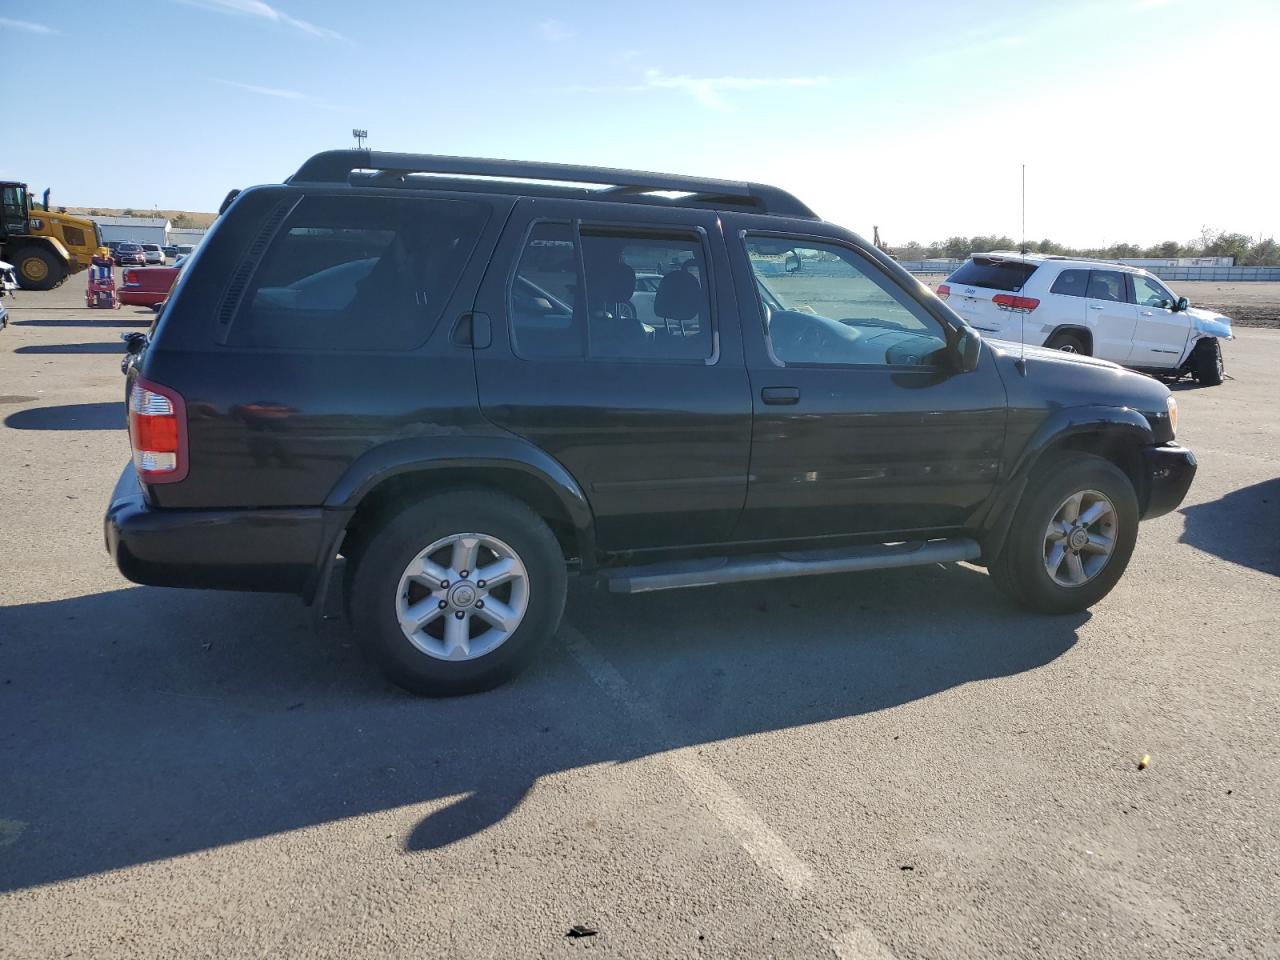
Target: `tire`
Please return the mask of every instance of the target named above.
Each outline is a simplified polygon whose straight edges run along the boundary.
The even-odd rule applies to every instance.
[[[54,254],[39,246],[30,246],[18,250],[14,258],[18,283],[22,290],[45,291],[57,287],[67,276],[67,266]]]
[[[1004,547],[989,571],[998,588],[1021,606],[1038,612],[1058,614],[1082,611],[1106,597],[1125,571],[1136,542],[1138,522],[1138,502],[1132,483],[1123,471],[1107,460],[1085,453],[1068,453],[1053,458],[1035,471],[1017,508]],[[1080,524],[1060,524],[1069,499],[1079,494],[1084,495],[1080,517],[1100,508],[1099,518],[1084,528],[1090,543],[1084,544],[1075,532]],[[1058,544],[1063,548],[1056,577],[1048,572]],[[1059,532],[1068,535],[1050,540],[1050,522],[1059,522]],[[1110,540],[1111,548],[1099,564],[1100,543]],[[1077,548],[1078,570],[1074,566],[1072,546]]]
[[[1055,349],[1070,353],[1089,355],[1088,345],[1081,335],[1068,332],[1063,332],[1053,336],[1046,346],[1051,349]]]
[[[501,684],[522,670],[555,632],[563,612],[567,583],[565,559],[554,535],[543,520],[517,500],[487,490],[461,489],[431,496],[388,518],[362,545],[355,558],[348,609],[356,636],[389,680],[411,692],[432,696],[452,696],[482,691]],[[479,541],[471,560],[482,571],[506,558],[512,578],[494,588],[468,570],[465,577],[453,561],[466,557],[471,540]],[[410,563],[418,565],[424,552],[430,550],[432,576],[424,572],[417,581],[405,581]],[[513,630],[501,630],[492,619],[520,612]],[[422,629],[409,631],[401,628],[401,618],[422,617]]]
[[[1195,380],[1202,386],[1214,386],[1221,385],[1224,379],[1225,368],[1219,340],[1215,337],[1199,341],[1193,351],[1191,362],[1191,371]]]

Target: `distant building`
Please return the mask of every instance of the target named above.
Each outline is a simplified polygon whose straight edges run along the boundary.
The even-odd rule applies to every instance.
[[[112,241],[129,241],[141,243],[154,243],[165,245],[169,243],[170,221],[164,218],[98,216],[91,218],[99,225],[103,242]]]
[[[171,227],[169,231],[169,243],[176,245],[181,244],[198,245],[204,238],[207,232],[207,228],[185,228]]]

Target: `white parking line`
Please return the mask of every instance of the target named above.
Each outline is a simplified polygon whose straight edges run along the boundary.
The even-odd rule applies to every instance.
[[[636,694],[616,669],[572,626],[563,624],[559,634],[574,657],[601,689],[636,719],[649,725],[669,747],[662,757],[702,804],[712,813],[752,858],[761,869],[778,877],[793,897],[798,897],[814,880],[812,871],[764,822],[733,790],[727,782],[701,762],[693,748],[677,746],[678,740],[663,717],[648,703]]]

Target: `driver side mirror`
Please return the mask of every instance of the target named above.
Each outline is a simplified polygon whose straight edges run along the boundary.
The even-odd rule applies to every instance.
[[[1174,306],[1174,311],[1179,312],[1186,311],[1190,306],[1188,298],[1184,296],[1178,298]]]
[[[964,373],[969,373],[977,368],[981,353],[982,340],[976,332],[971,330],[966,330],[955,340],[952,353],[954,366],[957,372]]]

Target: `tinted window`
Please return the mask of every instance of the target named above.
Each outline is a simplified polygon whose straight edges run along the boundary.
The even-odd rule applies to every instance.
[[[1093,299],[1121,302],[1126,302],[1124,278],[1121,272],[1095,270],[1091,272],[1087,296]]]
[[[485,222],[485,208],[474,203],[439,200],[350,197],[308,197],[298,205],[280,229],[256,270],[226,339],[232,345],[324,350],[357,349],[384,350],[407,349],[421,344],[436,325]]]
[[[784,364],[920,366],[934,364],[941,358],[946,342],[944,327],[917,302],[875,267],[852,251],[836,245],[800,243],[791,248],[775,239],[747,239],[747,251],[756,279],[766,330],[774,356]]]
[[[1020,291],[1038,266],[1023,262],[974,257],[962,265],[949,279],[948,283],[1008,291]]]
[[[1078,297],[1086,297],[1090,271],[1079,269],[1063,270],[1051,287],[1051,293]]]
[[[1172,307],[1175,301],[1169,291],[1153,279],[1142,275],[1135,274],[1131,276],[1135,294],[1135,302],[1140,305],[1167,308]]]
[[[705,360],[714,354],[704,255],[699,237],[582,228],[580,251],[569,224],[536,224],[522,254],[508,298],[514,350],[527,359],[568,358],[647,360]]]

